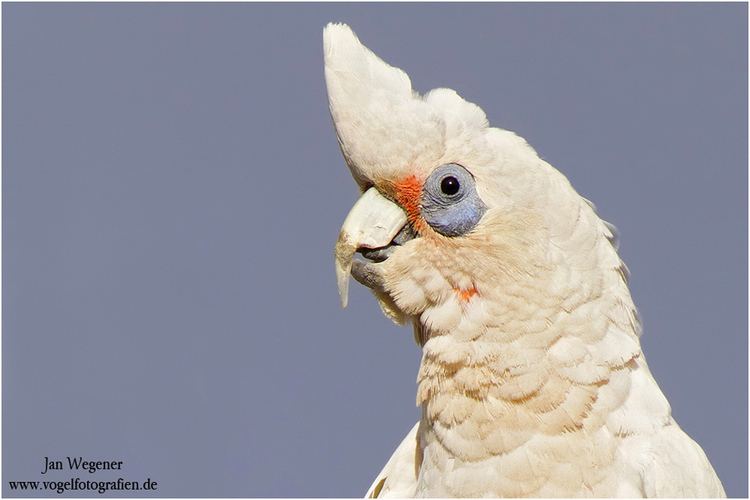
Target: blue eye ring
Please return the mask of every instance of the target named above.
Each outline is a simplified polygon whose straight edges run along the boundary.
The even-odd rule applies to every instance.
[[[452,237],[461,236],[473,229],[488,209],[476,192],[474,176],[464,167],[455,163],[449,163],[438,166],[428,177],[424,184],[421,199],[421,214],[424,220],[437,232],[445,236]]]

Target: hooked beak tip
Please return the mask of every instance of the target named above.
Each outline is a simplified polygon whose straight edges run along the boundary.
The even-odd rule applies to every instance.
[[[348,301],[348,288],[354,254],[360,248],[378,248],[388,245],[404,226],[408,220],[403,209],[380,194],[376,188],[372,187],[365,192],[355,204],[345,219],[338,238],[335,249],[335,263],[337,283],[342,307],[346,308]]]
[[[347,242],[347,234],[342,230],[336,245],[335,254],[335,266],[337,283],[337,287],[339,292],[341,307],[346,309],[348,302],[348,298],[349,276],[351,271],[353,256],[356,251],[356,247],[352,248],[352,245]]]

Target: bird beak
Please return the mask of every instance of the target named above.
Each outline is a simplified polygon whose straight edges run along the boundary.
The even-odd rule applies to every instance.
[[[400,207],[386,198],[375,188],[370,187],[357,201],[347,216],[341,229],[335,248],[335,258],[337,282],[342,307],[346,307],[348,300],[348,284],[355,252],[361,248],[375,249],[389,245],[394,238],[406,224],[407,218],[405,211]]]

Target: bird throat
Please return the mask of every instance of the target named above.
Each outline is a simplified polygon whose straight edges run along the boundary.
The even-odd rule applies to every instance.
[[[620,406],[630,391],[630,373],[637,369],[641,354],[631,310],[632,306],[626,286],[624,297],[620,288],[577,287],[557,298],[541,293],[530,293],[535,286],[529,283],[506,288],[503,293],[492,297],[482,294],[468,296],[468,304],[476,300],[474,311],[485,311],[484,315],[476,313],[472,321],[461,321],[451,330],[431,329],[422,323],[415,330],[424,348],[418,379],[417,404],[422,406],[421,450],[425,461],[451,460],[453,465],[488,460],[499,460],[521,450],[534,450],[542,456],[550,456],[557,460],[578,460],[576,454],[589,454],[603,469],[613,461],[611,434],[600,432],[610,413]],[[540,441],[539,436],[569,436],[577,433],[589,436],[578,446],[558,450],[554,440]],[[524,488],[535,488],[534,483],[511,482],[510,489],[493,493],[514,496],[525,496]],[[445,496],[450,491],[433,491],[439,496]],[[487,492],[476,492],[479,497]]]

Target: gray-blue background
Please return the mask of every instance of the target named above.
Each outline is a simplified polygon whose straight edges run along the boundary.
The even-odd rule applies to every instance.
[[[705,448],[731,496],[747,496],[747,6],[743,4],[488,5],[14,4],[3,7],[3,495],[10,495],[7,480],[39,480],[42,458],[72,455],[125,460],[122,474],[82,474],[83,479],[155,479],[164,496],[360,496],[419,414],[414,404],[418,353],[408,328],[399,329],[386,320],[367,291],[354,284],[348,310],[339,310],[331,254],[339,226],[358,194],[339,153],[327,110],[322,61],[322,27],[330,20],[347,21],[376,53],[409,72],[417,90],[448,85],[484,108],[492,123],[521,133],[621,230],[623,255],[632,272],[632,291],[645,323],[644,348],[652,370],[670,400],[678,422]],[[69,479],[68,471],[48,475],[48,479]]]

